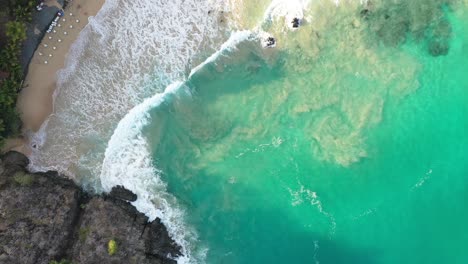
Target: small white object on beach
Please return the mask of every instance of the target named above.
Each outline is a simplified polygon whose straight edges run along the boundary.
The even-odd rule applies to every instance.
[[[56,30],[53,30],[53,33],[56,33]]]
[[[70,12],[70,16],[73,16],[72,12],[71,14]]]
[[[63,40],[59,39],[58,38],[58,42],[61,42]]]
[[[47,64],[48,62],[49,61],[44,61],[44,64]]]
[[[45,47],[48,47],[48,45],[46,44],[42,45]]]
[[[47,38],[52,39],[52,37],[50,36]]]
[[[73,25],[70,25],[69,28],[72,29],[73,27]]]
[[[79,23],[79,20],[77,18],[76,23]]]
[[[61,20],[64,22],[67,20],[64,18]]]
[[[64,35],[67,35],[67,33],[68,32],[64,31]]]
[[[49,54],[49,57],[52,57],[52,54]]]
[[[61,24],[56,25],[59,27],[61,27]]]
[[[38,54],[41,56],[44,54],[40,52]]]
[[[56,50],[56,47],[54,45],[53,49]]]

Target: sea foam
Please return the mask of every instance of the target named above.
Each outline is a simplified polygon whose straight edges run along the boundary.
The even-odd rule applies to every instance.
[[[273,0],[271,4],[270,4],[265,12],[264,17],[264,21],[268,21],[280,19],[285,19],[285,25],[291,29],[294,29],[291,22],[296,18],[300,20],[304,20],[304,11],[310,3],[310,0]]]
[[[202,249],[192,253],[192,244],[197,240],[196,233],[184,224],[184,212],[178,206],[175,198],[167,192],[166,185],[160,178],[161,173],[154,165],[151,153],[151,149],[143,133],[143,128],[151,123],[149,111],[163,102],[167,97],[182,89],[188,89],[182,82],[176,81],[167,87],[164,92],[153,96],[131,110],[119,123],[107,146],[100,176],[102,186],[105,191],[109,191],[114,185],[122,185],[134,192],[139,196],[134,204],[138,210],[145,213],[151,220],[159,217],[166,226],[173,239],[182,246],[184,255],[178,259],[178,263],[194,263],[203,259],[203,255],[206,250]],[[233,49],[240,43],[253,37],[252,32],[248,31],[233,32],[231,37],[215,52],[202,63],[193,69],[189,77],[194,74],[205,65],[214,61],[225,52]]]
[[[54,97],[54,112],[37,133],[30,135],[31,144],[34,148],[31,158],[31,169],[36,170],[55,170],[73,177],[79,182],[97,191],[108,190],[114,185],[121,184],[135,192],[139,197],[134,205],[151,218],[160,217],[168,229],[170,234],[183,248],[184,255],[177,260],[180,264],[200,261],[207,250],[193,252],[190,244],[196,240],[196,233],[185,225],[183,211],[178,207],[175,198],[166,191],[166,185],[159,176],[161,172],[154,168],[148,143],[141,132],[150,120],[148,111],[164,101],[166,97],[185,87],[181,81],[192,75],[206,64],[215,61],[224,51],[234,49],[240,42],[258,37],[258,35],[249,30],[234,32],[226,42],[220,42],[227,29],[220,26],[216,17],[207,16],[207,10],[223,10],[233,3],[228,1],[144,1],[130,2],[118,0],[107,0],[97,16],[91,19],[72,47],[64,69],[58,73],[57,87]],[[285,4],[272,6],[269,18],[286,16],[294,13],[280,12],[281,8],[292,9]],[[187,72],[196,57],[208,52],[213,52],[203,63]]]
[[[149,0],[133,2],[117,0],[107,0],[98,14],[92,18],[70,50],[65,68],[57,74],[57,88],[54,95],[54,109],[53,113],[38,132],[30,136],[31,146],[35,146],[31,158],[32,170],[55,170],[70,175],[80,182],[87,184],[91,187],[99,189],[99,182],[92,180],[99,174],[107,143],[118,123],[130,109],[157,93],[161,93],[166,86],[175,81],[185,78],[192,63],[205,53],[210,53],[223,43],[228,29],[217,21],[217,17],[207,15],[208,10],[223,10],[230,2],[222,0],[216,1],[159,1]]]

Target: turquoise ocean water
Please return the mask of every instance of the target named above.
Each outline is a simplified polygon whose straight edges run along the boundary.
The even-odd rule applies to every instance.
[[[162,171],[162,179],[186,213],[185,222],[199,234],[194,250],[206,250],[206,263],[468,263],[468,188],[468,7],[465,1],[376,1],[366,6],[351,3],[314,5],[307,13],[314,18],[295,31],[285,31],[273,23],[264,27],[277,38],[278,44],[274,49],[262,49],[254,39],[244,41],[192,75],[176,93],[167,95],[164,102],[150,111],[151,123],[144,128],[144,134],[151,144],[154,166]]]

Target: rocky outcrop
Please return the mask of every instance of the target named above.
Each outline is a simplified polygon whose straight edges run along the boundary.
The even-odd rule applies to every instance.
[[[114,197],[114,198],[128,201],[132,202],[137,200],[137,195],[130,191],[119,185],[112,188],[110,194],[109,192],[109,196]]]
[[[88,195],[70,180],[60,176],[56,172],[38,173],[30,173],[25,169],[29,161],[25,156],[16,152],[10,152],[0,158],[0,263],[12,264],[17,263],[25,264],[32,263],[47,264],[53,261],[67,260],[72,263],[176,263],[173,259],[181,254],[180,248],[169,236],[167,230],[158,218],[150,223],[147,217],[137,211],[128,201],[136,200],[136,195],[120,186],[113,189],[112,195]]]

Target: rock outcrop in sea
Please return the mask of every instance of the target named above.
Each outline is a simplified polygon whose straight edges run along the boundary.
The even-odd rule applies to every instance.
[[[138,211],[128,202],[136,200],[136,195],[120,186],[113,189],[110,194],[94,195],[85,192],[72,181],[51,171],[44,173],[29,173],[26,168],[29,162],[28,158],[18,152],[9,152],[0,158],[0,263],[11,264],[87,263],[162,263],[176,263],[174,258],[181,255],[181,249],[169,236],[167,230],[158,218],[150,223],[147,217]]]

